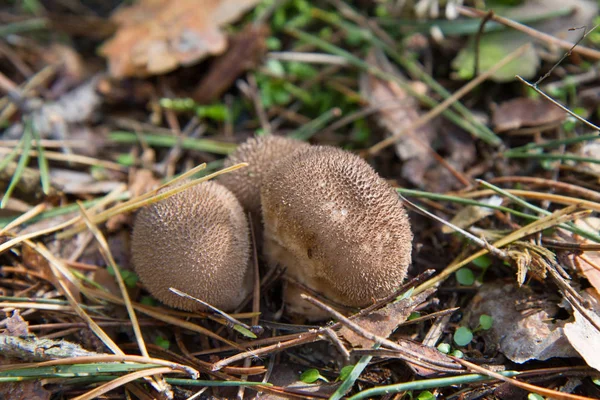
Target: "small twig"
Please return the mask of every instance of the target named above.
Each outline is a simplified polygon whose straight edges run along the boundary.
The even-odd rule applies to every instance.
[[[477,33],[475,37],[474,50],[474,64],[473,75],[474,77],[479,75],[480,62],[479,60],[480,46],[480,42],[483,35],[486,23],[492,19],[494,13],[491,9],[482,19]]]
[[[407,199],[403,196],[399,194],[398,196],[401,198],[404,203],[408,205],[413,209],[443,224],[460,233],[470,240],[474,242],[481,247],[487,249],[489,252],[502,259],[505,260],[509,258],[507,254],[503,251],[491,245],[487,242],[477,237],[463,229],[435,215],[413,203]]]
[[[543,97],[576,119],[595,130],[600,132],[600,127],[588,121],[584,118],[578,115],[566,107],[561,104],[545,93],[534,84],[529,82],[517,74],[516,78],[535,91]]]
[[[340,352],[343,355],[346,360],[350,360],[350,354],[348,351],[342,343],[334,331],[330,328],[325,328],[324,333],[328,336],[330,340],[334,345]]]
[[[574,43],[559,39],[551,35],[539,31],[527,26],[506,18],[493,14],[492,20],[527,34],[537,40],[553,44],[565,50],[570,50]],[[456,7],[460,14],[474,18],[481,18],[486,16],[487,12],[468,7],[457,5]],[[600,60],[600,52],[590,48],[582,46],[578,46],[572,50],[573,52],[595,60]]]
[[[344,66],[349,65],[346,59],[340,56],[330,54],[286,51],[280,52],[270,52],[266,55],[269,59],[285,61],[295,61],[307,63],[324,64],[330,64]]]
[[[494,372],[470,362],[453,356],[448,356],[468,369],[480,374],[484,375],[506,382],[512,385],[525,390],[555,399],[564,400],[591,400],[591,398],[587,397],[569,394],[536,386],[528,383],[522,382],[516,379],[508,377],[496,372]]]

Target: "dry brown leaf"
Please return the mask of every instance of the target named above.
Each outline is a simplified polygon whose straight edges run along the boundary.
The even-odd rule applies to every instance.
[[[580,274],[584,276],[590,283],[600,296],[600,269],[597,268],[600,266],[600,252],[596,251],[587,251],[580,256],[573,254],[569,256],[572,260],[574,264],[578,269]],[[594,232],[598,232],[600,229],[600,218],[592,217],[581,220],[574,221],[575,225],[579,228]],[[580,243],[584,244],[595,242],[575,236],[575,239]]]
[[[558,307],[551,301],[537,295],[527,286],[518,287],[513,283],[496,283],[483,285],[468,307],[467,311],[471,328],[476,328],[479,323],[479,317],[483,314],[491,316],[493,320],[492,328],[487,331],[482,331],[482,335],[491,352],[497,346],[497,350],[501,352],[510,360],[517,363],[523,363],[530,360],[546,360],[553,357],[576,357],[577,353],[566,339],[561,321],[552,321],[552,317],[558,312]]]
[[[565,325],[564,329],[566,336],[571,344],[584,359],[589,366],[600,371],[600,333],[589,320],[576,309],[573,309],[574,321]],[[596,324],[600,324],[600,304],[595,297],[585,292],[581,296],[588,300],[590,306],[588,314]]]
[[[548,101],[543,99],[535,99],[522,97],[510,100],[502,103],[493,109],[492,123],[496,132],[503,132],[518,129],[522,127],[535,127],[562,121],[566,118],[567,114],[563,111]]]
[[[250,23],[244,30],[236,34],[232,39],[228,51],[214,61],[194,92],[193,98],[199,103],[208,103],[218,97],[229,88],[240,75],[249,70],[255,68],[266,51],[266,38],[269,33],[269,28],[265,25],[256,26]]]
[[[22,318],[20,314],[18,308],[12,312],[14,313],[6,321],[6,329],[4,333],[8,335],[13,336],[25,337],[29,335],[28,322]]]
[[[101,54],[108,58],[110,74],[115,77],[144,76],[161,74],[171,71],[180,66],[191,65],[210,55],[221,54],[227,47],[227,39],[220,27],[237,19],[250,8],[259,2],[256,0],[141,0],[134,5],[123,9],[114,14],[112,18],[119,26],[116,35],[101,47]]]
[[[360,86],[361,94],[368,100],[370,107],[378,107],[377,120],[391,135],[398,135],[420,117],[419,105],[416,99],[394,82],[383,80],[369,74],[364,74],[360,80]],[[435,161],[425,146],[421,145],[419,141],[429,145],[435,137],[434,129],[429,123],[415,130],[413,134],[405,134],[396,142],[395,149],[399,158],[403,161],[403,177],[419,186],[423,186],[423,178],[427,170]],[[382,69],[403,78],[399,71],[395,70],[384,55],[371,51],[366,59],[370,64],[377,65]]]
[[[398,326],[399,324],[403,323],[417,306],[424,302],[426,298],[436,291],[434,289],[430,289],[421,293],[387,305],[380,309],[363,316],[358,317],[353,321],[365,330],[382,338],[388,338]],[[361,336],[344,326],[340,329],[339,334],[343,337],[354,347],[361,347],[365,349],[373,348],[374,342]]]

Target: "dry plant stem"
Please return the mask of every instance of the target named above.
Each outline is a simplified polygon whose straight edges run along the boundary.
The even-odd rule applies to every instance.
[[[101,327],[97,325],[78,303],[68,287],[64,282],[65,277],[78,288],[82,287],[72,275],[66,266],[49,251],[46,247],[41,244],[36,244],[28,240],[25,243],[27,244],[47,260],[52,273],[55,277],[60,288],[77,314],[87,323],[89,327],[113,353],[120,355],[125,355],[114,341],[108,336]]]
[[[100,166],[117,171],[125,171],[126,167],[117,163],[85,156],[73,154],[65,154],[57,152],[45,151],[44,154],[47,159],[57,161],[62,161],[66,162],[92,166]],[[23,153],[21,149],[8,148],[0,147],[0,154],[9,154],[15,151],[19,155]],[[30,157],[38,157],[38,150],[30,150],[28,153]]]
[[[120,269],[114,259],[105,238],[98,228],[91,221],[82,204],[78,202],[81,214],[86,224],[98,242],[100,252],[108,265],[112,267],[128,313],[140,352],[145,357],[149,357],[140,327],[126,287],[122,277]],[[155,381],[148,382],[160,393],[168,393],[168,385],[160,375],[155,375]]]
[[[503,251],[497,248],[483,240],[479,238],[459,227],[433,214],[413,203],[407,199],[403,196],[399,194],[399,196],[402,200],[407,205],[414,210],[439,222],[462,234],[468,239],[474,242],[481,247],[488,249],[493,255],[502,259],[507,259],[508,255]]]
[[[110,208],[103,212],[99,213],[93,217],[92,222],[98,224],[107,220],[112,217],[126,212],[130,212],[147,205],[166,199],[191,187],[218,176],[222,174],[242,168],[248,165],[247,163],[240,163],[200,178],[165,191],[161,193],[158,193],[160,189],[180,181],[191,174],[191,170],[182,176],[176,178],[156,189],[152,191],[123,203]],[[57,235],[57,239],[64,239],[69,237],[84,230],[84,223]],[[203,164],[193,169],[193,172],[204,168],[206,164]]]
[[[579,209],[579,205],[571,205],[531,223],[513,232],[492,244],[495,247],[500,248],[522,238],[541,231],[564,222],[583,216],[582,212],[575,212]],[[485,248],[459,262],[452,263],[439,274],[416,288],[414,292],[416,294],[428,289],[434,287],[442,282],[459,269],[481,256],[486,254],[490,251]],[[586,216],[590,212],[584,212]]]
[[[494,184],[501,183],[522,183],[541,186],[552,187],[571,193],[578,196],[585,197],[596,202],[600,202],[600,193],[596,191],[588,189],[573,184],[547,179],[534,177],[520,176],[504,176],[490,179],[489,182]]]
[[[42,212],[46,210],[47,206],[46,203],[41,203],[36,206],[25,213],[16,218],[4,227],[5,228],[0,229],[0,236],[4,235],[6,231],[7,232],[11,230],[16,227],[17,227],[26,222],[32,218],[38,215]]]
[[[269,135],[272,133],[271,126],[267,117],[261,98],[258,93],[258,87],[254,75],[248,73],[248,80],[251,85],[249,85],[242,81],[238,81],[237,84],[238,88],[252,101],[256,112],[260,122],[262,128],[265,135]]]
[[[146,370],[137,371],[114,379],[80,396],[75,397],[73,400],[89,400],[94,399],[102,395],[127,383],[149,376],[167,373],[180,372],[178,371],[174,371],[167,367],[159,367]]]
[[[494,21],[522,32],[537,40],[555,45],[565,50],[571,50],[573,46],[573,43],[559,39],[551,35],[540,32],[537,30],[509,19],[494,14],[491,18]],[[596,60],[600,60],[600,52],[590,48],[582,46],[578,46],[573,48],[572,52]],[[474,18],[482,18],[486,16],[487,12],[478,10],[468,7],[456,5],[456,7],[460,14],[466,16]]]
[[[600,203],[577,198],[553,194],[548,193],[514,189],[506,189],[505,191],[516,196],[538,200],[548,200],[554,203],[566,205],[579,205],[583,208],[588,208],[594,211],[600,212]],[[496,193],[492,190],[485,189],[466,193],[454,193],[455,196],[466,198],[475,198],[489,196]]]
[[[209,330],[193,323],[166,314],[159,309],[154,310],[150,307],[143,306],[139,304],[131,303],[134,309],[153,318],[171,325],[175,325],[185,329],[205,335],[242,351],[246,350],[243,347],[231,341],[221,337]],[[81,289],[84,294],[88,295],[112,302],[112,303],[124,305],[124,301],[117,297],[108,293],[98,290],[82,287]]]
[[[433,366],[437,369],[444,368],[446,372],[450,371],[455,372],[461,368],[452,363],[434,363],[424,359],[420,354],[407,350],[407,348],[403,347],[392,341],[374,334],[366,330],[341,314],[318,300],[306,294],[301,294],[301,297],[315,306],[327,312],[342,325],[359,335],[381,346],[384,346],[397,352],[398,352],[397,357],[409,362],[412,362],[430,368]]]
[[[254,282],[253,294],[252,311],[257,314],[251,320],[253,326],[257,326],[259,324],[260,306],[260,291],[261,281],[260,277],[255,232],[254,226],[252,220],[253,219],[251,213],[248,213],[247,217],[249,224],[253,254],[253,260]],[[240,386],[237,396],[239,400],[244,398],[244,386]],[[251,361],[249,358],[244,360],[244,367],[247,368],[251,366]],[[247,380],[247,376],[245,375],[240,378],[243,380]]]
[[[316,330],[314,329],[307,332],[296,335],[292,335],[292,339],[272,345],[253,350],[247,351],[219,361],[213,364],[212,369],[214,371],[221,369],[230,364],[244,359],[250,357],[256,357],[273,352],[284,350],[288,348],[315,341],[322,340],[323,331],[320,329]],[[393,300],[400,295],[405,292],[408,288],[413,287],[432,275],[435,271],[430,269],[406,283],[397,291],[391,295],[362,310],[349,318],[352,319],[364,315],[381,307]],[[331,329],[335,329],[341,326],[339,322],[329,327]],[[282,337],[272,339],[287,339],[290,335]]]
[[[600,131],[600,127],[588,121],[584,118],[578,115],[549,96],[540,89],[534,84],[532,84],[526,80],[521,77],[517,75],[516,78],[532,89],[538,93],[553,104],[573,117],[589,127],[597,131]]]
[[[525,44],[506,56],[490,69],[469,82],[437,106],[425,114],[405,128],[401,132],[382,141],[369,148],[368,152],[372,155],[376,154],[383,149],[393,144],[409,131],[411,135],[418,128],[424,125],[440,114],[453,104],[471,91],[480,84],[486,80],[497,71],[523,54],[531,45]]]
[[[33,89],[44,84],[54,76],[58,68],[58,65],[50,65],[45,67],[28,80],[23,86],[20,96],[25,96]],[[17,106],[7,96],[0,99],[0,108],[4,108],[0,115],[0,125],[4,124],[4,122],[11,118],[13,114],[17,111]]]
[[[16,245],[33,238],[53,233],[68,227],[82,220],[80,216],[78,216],[60,224],[48,228],[22,235],[19,235],[8,241],[0,245],[0,254],[6,251]],[[118,187],[93,206],[88,210],[93,211],[98,209],[113,201],[121,192],[125,186],[125,185]]]
[[[592,400],[591,398],[587,397],[569,394],[553,390],[540,387],[517,380],[517,379],[506,377],[500,374],[489,370],[467,361],[456,357],[450,356],[453,359],[458,363],[471,370],[479,374],[489,376],[525,390],[555,399],[562,400]]]

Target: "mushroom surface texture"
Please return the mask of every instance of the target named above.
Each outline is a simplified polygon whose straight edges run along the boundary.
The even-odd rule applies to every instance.
[[[266,172],[274,163],[298,149],[308,147],[310,144],[301,141],[280,136],[269,135],[250,138],[239,146],[225,161],[225,168],[245,161],[250,166],[219,176],[219,182],[225,186],[234,193],[244,208],[256,216],[260,216],[261,209],[260,200],[260,188]]]
[[[252,276],[249,262],[250,245],[248,224],[243,210],[235,196],[226,188],[216,182],[204,182],[140,210],[135,220],[132,241],[132,256],[135,269],[145,287],[157,299],[170,306],[191,311],[205,309],[201,304],[171,292],[170,286],[226,311],[230,311],[236,308],[252,288]]]
[[[356,307],[366,306],[398,289],[405,277],[411,260],[412,236],[409,220],[402,204],[394,190],[361,158],[343,150],[327,146],[314,146],[298,151],[283,159],[268,171],[261,190],[261,196],[264,225],[264,251],[271,266],[279,265],[286,268],[286,274],[306,287],[341,305]],[[285,301],[289,312],[310,319],[320,319],[327,316],[316,313],[316,308],[300,298],[301,289],[288,287]]]

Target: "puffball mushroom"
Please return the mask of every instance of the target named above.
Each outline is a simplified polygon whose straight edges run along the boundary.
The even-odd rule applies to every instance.
[[[268,171],[261,189],[261,198],[264,223],[264,250],[270,264],[284,266],[288,276],[336,303],[353,307],[363,307],[373,303],[375,299],[391,294],[402,284],[411,261],[412,233],[407,215],[395,191],[361,158],[343,150],[327,146],[313,146],[298,151],[283,159]],[[299,297],[301,291],[296,287],[287,288],[285,300],[290,313],[313,319],[327,317],[318,313],[315,308]]]
[[[250,291],[252,280],[249,261],[250,251],[249,228],[243,209],[234,195],[226,188],[218,183],[209,181],[194,186],[184,191],[141,209],[135,219],[132,242],[132,253],[134,267],[141,281],[150,293],[160,301],[170,306],[189,311],[204,309],[202,305],[190,299],[184,298],[170,291],[170,286],[226,311],[234,310]]]
[[[235,194],[245,210],[252,212],[254,216],[259,216],[261,211],[260,196],[260,187],[267,170],[280,159],[301,148],[305,148],[310,145],[301,141],[280,136],[269,135],[249,139],[238,147],[225,161],[225,168],[245,161],[250,166],[219,176],[219,182],[225,186]]]

